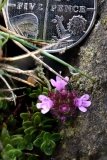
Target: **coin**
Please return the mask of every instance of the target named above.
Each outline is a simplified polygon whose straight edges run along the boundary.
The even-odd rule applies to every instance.
[[[49,43],[54,42],[58,42],[56,45],[48,49],[47,51],[51,53],[54,52],[59,52],[73,47],[80,43],[87,35],[92,28],[94,24],[96,16],[97,10],[97,0],[8,0],[7,4],[6,11],[8,22],[10,29],[15,31],[15,32],[28,38],[35,39],[43,40],[49,42]]]

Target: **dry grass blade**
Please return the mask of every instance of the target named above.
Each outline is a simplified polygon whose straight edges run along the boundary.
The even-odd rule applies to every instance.
[[[55,45],[56,44],[52,44],[48,46],[46,46],[36,51],[31,52],[27,49],[26,48],[27,54],[22,55],[13,57],[6,57],[8,58],[4,57],[0,57],[0,60],[13,61],[23,59],[29,57],[33,55],[37,55],[41,53],[42,51],[51,47]],[[24,48],[25,48],[25,47],[24,46]]]
[[[27,81],[17,77],[13,76],[10,77],[13,79],[19,81],[28,85],[32,87],[35,87],[35,85]]]
[[[27,88],[25,87],[19,87],[19,88],[7,89],[0,89],[0,92],[7,92],[19,90]]]
[[[9,30],[10,29],[7,29],[1,25],[0,26],[0,30],[1,30],[7,33],[12,35],[17,36],[17,37],[27,41],[28,42],[32,42],[30,43],[36,44],[42,46],[46,46],[50,44],[47,43],[38,41],[34,40],[36,41],[29,39],[25,38],[25,37],[18,34],[14,32]]]
[[[29,76],[33,78],[36,82],[44,84],[44,82],[39,78],[35,75],[34,74],[34,70],[30,70],[24,71],[18,68],[16,68],[12,66],[5,64],[0,63],[0,67],[4,70],[11,73],[22,74],[28,75]]]
[[[16,96],[13,92],[12,89],[6,80],[1,74],[0,77],[6,85],[10,90],[10,92],[11,92],[14,103],[16,104],[15,98],[16,100]]]

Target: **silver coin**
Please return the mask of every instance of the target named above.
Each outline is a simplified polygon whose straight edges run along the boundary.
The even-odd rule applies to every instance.
[[[10,29],[15,31],[15,32],[28,38],[42,40],[50,42],[59,42],[54,46],[47,50],[51,53],[54,52],[59,52],[73,47],[80,43],[87,35],[93,26],[95,20],[97,9],[97,0],[8,0],[7,4],[6,11],[8,22]]]

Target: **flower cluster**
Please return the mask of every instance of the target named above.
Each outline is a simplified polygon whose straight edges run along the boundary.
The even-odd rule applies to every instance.
[[[42,103],[37,103],[37,105],[36,105],[38,109],[41,109],[41,112],[44,114],[48,112],[49,110],[52,113],[53,117],[60,119],[63,121],[64,121],[69,117],[74,115],[77,107],[80,111],[85,112],[87,111],[87,106],[88,108],[91,104],[91,102],[89,100],[88,102],[89,96],[90,95],[86,94],[79,98],[77,92],[72,91],[72,92],[67,91],[65,87],[67,84],[69,80],[69,77],[65,77],[65,80],[67,81],[62,80],[60,77],[56,76],[56,81],[52,79],[50,80],[52,85],[56,88],[56,92],[55,93],[51,91],[48,92],[48,96],[41,95],[38,97],[41,102]]]

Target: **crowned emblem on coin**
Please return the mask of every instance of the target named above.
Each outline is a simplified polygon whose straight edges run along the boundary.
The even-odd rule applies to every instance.
[[[60,51],[64,49],[68,49],[73,47],[83,40],[87,35],[91,29],[94,23],[96,15],[97,7],[97,0],[90,0],[89,2],[86,0],[82,1],[74,0],[34,0],[8,0],[7,3],[6,11],[8,23],[10,29],[21,35],[32,39],[47,40],[50,42],[54,41],[59,43],[48,50],[50,52],[56,52]]]

